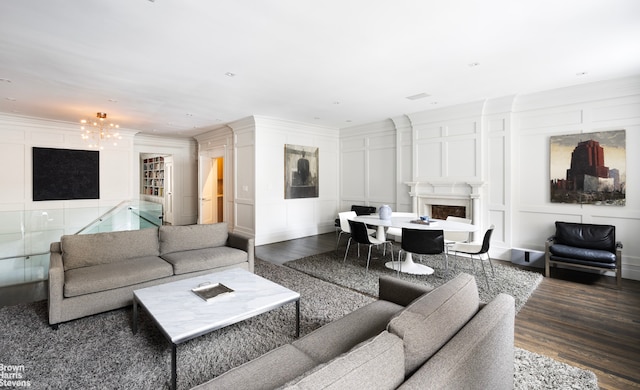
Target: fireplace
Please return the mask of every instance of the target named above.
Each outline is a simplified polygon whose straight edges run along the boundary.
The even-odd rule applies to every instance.
[[[462,218],[466,218],[466,207],[464,206],[435,205],[431,205],[431,213],[430,217],[436,219],[445,219],[449,216],[459,217]]]
[[[430,194],[417,197],[418,215],[428,215],[432,218],[437,219],[445,219],[450,215],[473,220],[472,199],[468,196],[459,196]]]
[[[422,182],[410,182],[404,183],[409,186],[413,204],[413,211],[421,215],[428,215],[433,218],[438,219],[445,219],[450,215],[468,219],[474,224],[481,224],[480,217],[480,190],[484,183],[480,181],[476,182],[451,182],[446,180],[444,181]]]

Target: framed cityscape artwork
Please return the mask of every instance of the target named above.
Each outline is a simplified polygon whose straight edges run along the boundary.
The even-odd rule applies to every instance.
[[[285,199],[306,198],[319,197],[319,179],[318,175],[319,157],[319,147],[312,147],[286,144],[284,152],[285,178]]]
[[[626,193],[626,137],[625,130],[610,131],[554,136],[550,137],[550,187],[551,203],[593,204],[598,205],[625,205]]]

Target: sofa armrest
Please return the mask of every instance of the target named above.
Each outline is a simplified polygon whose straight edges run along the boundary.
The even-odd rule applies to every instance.
[[[399,389],[424,389],[426,384],[431,388],[444,388],[467,389],[471,388],[492,389],[513,389],[514,363],[514,332],[515,310],[514,298],[506,294],[500,294],[485,306],[451,339],[434,355],[417,370]]]
[[[403,306],[408,306],[413,301],[426,293],[431,292],[433,288],[405,281],[394,277],[386,276],[380,276],[379,281],[379,299],[388,301]]]
[[[229,232],[228,235],[227,246],[245,251],[248,255],[249,271],[254,273],[255,251],[255,242],[254,238],[237,233]]]
[[[63,297],[64,279],[64,270],[62,258],[62,254],[60,250],[60,244],[56,242],[51,244],[50,255],[50,262],[48,274],[48,288],[49,292],[48,297],[49,323],[52,325],[56,324],[62,321],[62,311],[61,309]]]

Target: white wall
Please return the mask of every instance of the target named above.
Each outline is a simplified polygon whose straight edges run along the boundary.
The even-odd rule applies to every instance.
[[[142,154],[150,154],[169,155],[173,156],[174,166],[173,172],[174,188],[173,198],[174,216],[173,225],[186,225],[196,223],[198,214],[197,205],[197,145],[194,139],[160,137],[140,134],[135,136],[133,149],[135,161],[131,176],[131,199],[145,198],[140,193],[141,172],[140,161]]]
[[[519,96],[515,101],[514,107],[513,172],[513,245],[543,250],[544,239],[554,233],[554,222],[558,220],[585,223],[616,225],[616,238],[624,244],[622,264],[623,277],[640,280],[640,242],[636,237],[640,227],[640,184],[638,180],[640,164],[640,76]],[[627,181],[625,206],[605,206],[549,203],[549,140],[551,136],[614,130],[626,129],[626,160]]]
[[[349,211],[352,204],[369,205],[377,207],[387,203],[394,211],[411,211],[411,202],[406,191],[402,192],[403,183],[402,179],[406,177],[402,169],[410,166],[411,149],[407,142],[410,138],[410,133],[404,132],[397,132],[395,122],[391,119],[366,125],[342,129],[340,135],[340,211]],[[403,146],[398,152],[397,148],[398,144]],[[404,123],[399,117],[396,121]]]
[[[341,209],[346,210],[352,204],[390,205],[397,211],[412,210],[407,205],[408,180],[423,192],[456,195],[469,193],[469,183],[479,185],[479,214],[476,222],[483,232],[491,223],[496,226],[492,241],[492,256],[504,259],[510,259],[510,248],[519,247],[543,250],[545,239],[553,233],[555,220],[610,224],[617,226],[617,239],[623,242],[623,277],[640,280],[640,243],[634,239],[634,233],[640,229],[640,183],[635,180],[640,161],[640,76],[525,95],[504,97],[450,107],[408,114],[404,117],[341,130]],[[549,198],[549,137],[555,135],[612,130],[627,129],[627,184],[626,207],[612,207],[585,205],[551,204]],[[399,188],[396,194],[388,188]]]
[[[81,138],[78,124],[52,121],[14,115],[0,114],[0,163],[4,168],[2,189],[0,193],[0,212],[6,218],[0,223],[5,231],[15,230],[15,226],[26,225],[24,230],[32,230],[30,225],[39,226],[43,231],[40,238],[29,245],[31,251],[48,251],[49,243],[58,240],[61,235],[74,233],[122,201],[138,199],[140,190],[140,153],[167,153],[177,157],[177,186],[181,195],[179,224],[195,223],[194,199],[195,157],[195,142],[191,140],[139,136],[135,130],[119,129],[123,139],[119,141],[117,146],[107,145],[100,152],[100,198],[92,200],[32,201],[31,147],[43,147],[77,149],[88,149]]]
[[[133,131],[121,130],[122,139],[117,147],[106,145],[104,150],[100,151],[100,199],[53,201],[32,201],[32,147],[45,147],[65,149],[87,149],[81,138],[78,124],[50,121],[14,115],[0,114],[0,164],[3,168],[2,181],[0,188],[0,258],[9,258],[0,261],[0,286],[46,279],[49,262],[48,250],[51,242],[58,241],[62,235],[76,232],[122,201],[129,199],[131,191],[130,179],[133,167]],[[10,258],[18,255],[34,255],[29,257]]]
[[[338,183],[339,171],[338,130],[329,128],[277,119],[255,116],[230,124],[235,136],[235,160],[236,224],[235,229],[255,236],[256,245],[264,244],[333,231],[335,218],[338,211]],[[284,148],[285,144],[319,147],[319,194],[318,198],[284,199]]]
[[[60,232],[71,233],[99,216],[99,210],[105,211],[123,201],[130,199],[133,188],[130,180],[134,167],[133,143],[135,131],[119,130],[123,138],[117,146],[105,145],[105,149],[100,151],[100,200],[32,201],[32,171],[31,153],[32,147],[44,147],[74,149],[88,149],[80,136],[79,124],[49,121],[33,118],[0,114],[0,163],[4,168],[4,183],[0,192],[0,211],[43,210],[84,210],[82,211],[68,211],[64,221],[59,221]]]

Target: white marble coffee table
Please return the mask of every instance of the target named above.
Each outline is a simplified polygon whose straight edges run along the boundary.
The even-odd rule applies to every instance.
[[[300,323],[300,308],[299,304],[300,294],[245,270],[241,269],[232,269],[137,290],[133,294],[133,334],[137,333],[138,305],[142,306],[151,316],[161,331],[172,344],[172,364],[171,387],[175,390],[177,381],[177,345],[197,337],[269,311],[292,302],[296,302],[296,337],[299,337]],[[219,296],[207,302],[190,290],[208,282],[213,283],[221,283],[235,291],[232,293]]]

